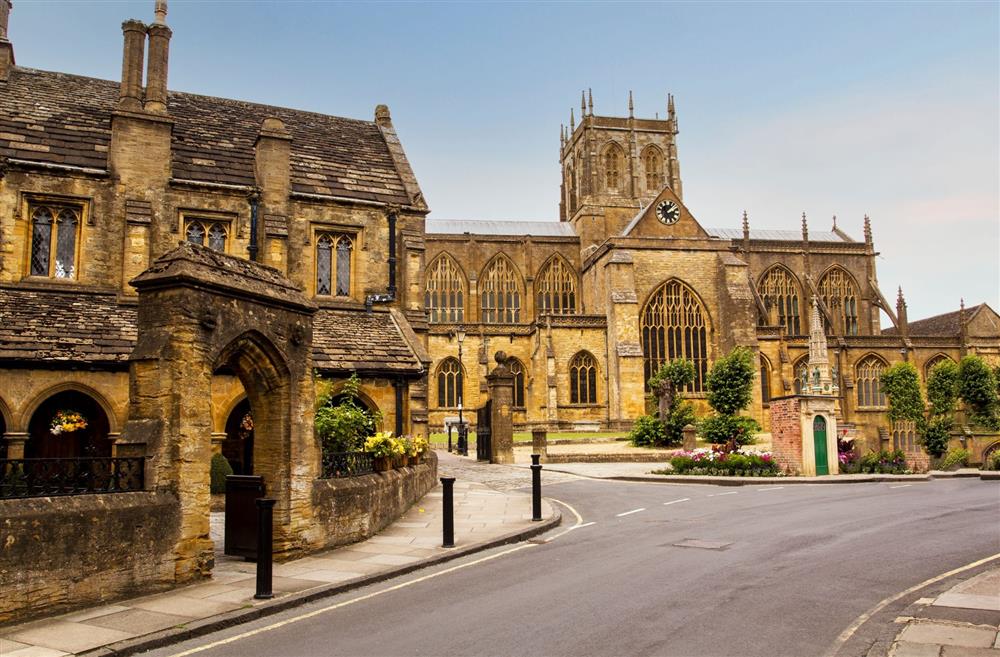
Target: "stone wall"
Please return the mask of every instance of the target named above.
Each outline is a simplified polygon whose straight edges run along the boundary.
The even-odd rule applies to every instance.
[[[401,468],[386,472],[347,478],[317,480],[313,488],[313,499],[315,527],[321,534],[317,536],[316,546],[326,548],[349,544],[369,538],[397,519],[425,494],[437,485],[437,456],[430,451],[426,460],[418,466]]]
[[[174,585],[174,560],[171,550],[179,534],[180,514],[178,499],[170,493],[138,492],[11,500],[0,500],[0,590],[0,622],[20,621],[86,604],[93,604],[131,595],[147,594]]]
[[[772,441],[772,450],[774,458],[787,473],[796,474],[801,470],[802,462],[802,435],[800,409],[800,399],[793,397],[772,400],[769,407]]]

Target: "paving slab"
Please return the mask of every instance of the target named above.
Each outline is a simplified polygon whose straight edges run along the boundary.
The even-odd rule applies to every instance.
[[[70,654],[63,651],[37,646],[29,646],[24,648],[1,653],[5,657],[63,657]]]
[[[100,628],[80,623],[73,623],[65,621],[56,621],[21,631],[16,631],[5,637],[22,643],[70,653],[75,653],[134,637],[137,634],[112,629]]]
[[[906,626],[899,636],[900,641],[916,643],[934,644],[978,648],[991,648],[996,640],[997,629],[980,626],[961,626],[937,622],[915,622]]]
[[[997,650],[989,648],[973,648],[957,646],[943,646],[941,653],[941,657],[997,657],[998,653]]]
[[[890,652],[890,657],[940,657],[941,644],[914,643],[902,641],[896,644]]]
[[[166,628],[178,626],[191,620],[187,617],[161,613],[140,609],[126,609],[126,610],[102,616],[86,621],[87,625],[122,631],[133,635],[137,635],[155,632]]]

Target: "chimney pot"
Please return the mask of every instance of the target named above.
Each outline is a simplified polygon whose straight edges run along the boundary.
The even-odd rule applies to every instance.
[[[132,18],[122,23],[123,37],[123,54],[122,77],[118,108],[129,111],[141,111],[143,64],[147,26],[141,21]]]

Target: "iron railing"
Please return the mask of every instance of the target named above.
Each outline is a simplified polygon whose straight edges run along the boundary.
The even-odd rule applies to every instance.
[[[0,499],[75,495],[140,491],[144,489],[144,457],[79,457],[75,458],[48,458],[0,459]]]
[[[357,476],[374,473],[374,458],[372,454],[365,452],[328,452],[323,454],[322,461],[322,471],[321,478],[337,478]]]

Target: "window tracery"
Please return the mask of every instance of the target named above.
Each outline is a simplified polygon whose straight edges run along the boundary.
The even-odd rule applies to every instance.
[[[821,279],[818,287],[821,298],[835,320],[841,324],[844,335],[858,335],[859,328],[858,315],[858,289],[853,279],[846,271],[839,267],[833,267]],[[831,327],[824,317],[826,332],[831,333],[839,327]]]
[[[351,286],[353,243],[352,237],[348,235],[329,233],[319,233],[316,242],[316,270],[317,276],[316,295],[350,296]]]
[[[464,384],[463,369],[457,359],[449,357],[442,361],[438,369],[437,379],[438,389],[438,408],[456,408],[463,399]]]
[[[508,324],[520,322],[520,310],[521,304],[519,278],[512,262],[505,257],[499,256],[492,261],[480,280],[481,321],[485,323],[500,324]]]
[[[432,323],[462,323],[464,319],[465,287],[464,277],[455,262],[449,257],[441,254],[428,268],[425,280],[425,306],[428,313],[428,320]]]
[[[77,274],[76,251],[81,210],[77,207],[63,207],[45,204],[29,208],[32,226],[32,235],[29,268],[30,275],[67,279],[75,279]]]
[[[510,358],[507,363],[513,377],[513,393],[512,406],[518,408],[523,408],[525,405],[525,369],[522,363],[516,358]]]
[[[226,252],[229,222],[195,218],[185,219],[185,237],[186,241],[203,246],[207,246],[212,249],[221,252]]]
[[[662,365],[677,358],[684,358],[691,361],[696,369],[694,383],[688,388],[689,392],[704,392],[708,366],[708,324],[707,315],[700,301],[691,289],[679,281],[671,280],[661,285],[650,297],[643,309],[640,318],[641,339],[643,352],[645,382],[653,377]]]
[[[762,276],[757,290],[769,311],[773,306],[777,311],[777,317],[780,325],[784,327],[789,335],[801,335],[800,306],[798,288],[791,274],[781,266],[773,266]]]
[[[621,147],[616,144],[612,143],[605,149],[604,158],[605,187],[607,191],[617,191],[621,188],[624,157]]]
[[[539,314],[574,314],[576,310],[576,277],[574,272],[566,261],[559,257],[555,257],[544,266],[538,277],[536,284]]]
[[[660,150],[654,146],[649,146],[644,150],[643,157],[643,161],[645,173],[645,179],[647,192],[652,193],[658,192],[663,187],[663,159]]]
[[[881,388],[881,377],[887,366],[886,361],[873,354],[865,357],[859,361],[856,367],[855,384],[857,395],[857,407],[862,408],[886,408],[886,395]]]
[[[580,352],[573,357],[570,363],[570,404],[597,404],[597,360],[587,352]]]

